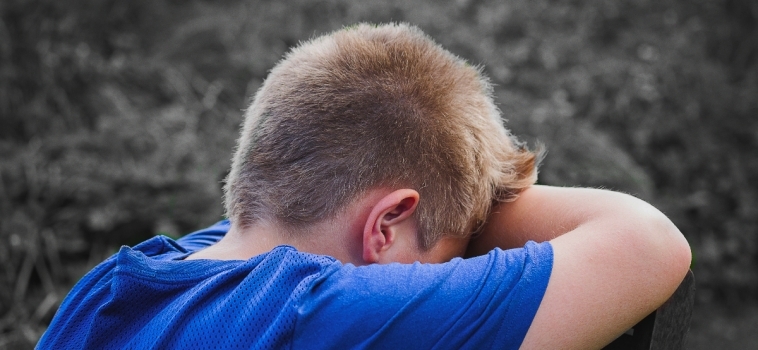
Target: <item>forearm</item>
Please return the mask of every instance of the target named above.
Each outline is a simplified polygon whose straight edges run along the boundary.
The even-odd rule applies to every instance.
[[[503,249],[522,247],[529,240],[541,242],[550,240],[572,230],[588,218],[584,215],[580,215],[577,206],[582,205],[588,206],[593,204],[590,196],[584,190],[574,189],[551,189],[547,192],[544,186],[535,185],[523,191],[515,201],[502,203],[494,205],[481,232],[470,241],[467,252],[467,256],[475,256],[484,254],[496,247]],[[581,192],[584,198],[582,202],[570,194],[574,192]]]
[[[669,220],[654,208],[641,200],[624,194],[604,190],[581,188],[566,188],[535,185],[526,190],[513,202],[501,203],[494,206],[480,235],[472,239],[468,247],[467,256],[474,256],[483,254],[496,247],[503,249],[521,247],[529,240],[539,242],[548,241],[583,226],[592,226],[601,231],[619,232],[629,228],[639,228],[645,225],[653,225],[649,217],[661,217],[663,222]]]

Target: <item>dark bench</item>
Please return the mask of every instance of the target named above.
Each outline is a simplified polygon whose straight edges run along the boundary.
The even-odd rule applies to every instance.
[[[673,295],[657,310],[646,317],[632,328],[603,349],[632,349],[636,350],[647,349],[683,349],[685,338],[689,328],[694,304],[695,288],[695,281],[692,271],[689,271],[683,281]]]

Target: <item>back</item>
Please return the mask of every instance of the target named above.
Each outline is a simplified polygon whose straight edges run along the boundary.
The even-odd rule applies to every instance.
[[[515,348],[520,345],[538,308],[552,269],[552,248],[549,243],[530,243],[524,248],[504,251],[497,249],[485,256],[439,264],[344,265],[330,257],[300,252],[290,246],[282,246],[248,260],[181,260],[190,253],[212,243],[228,229],[228,222],[183,238],[177,242],[165,237],[156,237],[133,248],[125,247],[82,279],[64,301],[45,335],[38,344],[39,348],[295,348],[356,348],[377,347],[428,348]]]
[[[197,260],[181,261],[188,251],[172,240],[162,237],[156,237],[133,248],[125,247],[85,277],[65,300],[49,329],[38,345],[39,348],[86,348],[90,349],[121,348],[157,349],[194,347],[199,348],[282,348],[292,337],[296,320],[295,309],[291,305],[304,292],[312,278],[334,263],[333,259],[323,256],[301,254],[290,247],[280,247],[267,254],[243,261]]]

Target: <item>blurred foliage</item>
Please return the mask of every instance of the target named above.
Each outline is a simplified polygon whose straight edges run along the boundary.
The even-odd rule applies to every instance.
[[[405,2],[401,1],[294,0],[290,1],[6,0],[0,3],[0,265],[0,347],[21,347],[35,344],[68,288],[87,270],[123,244],[133,244],[156,234],[180,235],[221,218],[221,182],[226,172],[243,110],[271,68],[291,45],[359,21],[407,21],[418,25],[442,45],[484,69],[496,85],[496,97],[512,131],[530,142],[544,142],[549,152],[541,171],[542,184],[597,186],[629,192],[650,201],[667,213],[690,240],[696,261],[694,266],[701,302],[738,303],[754,299],[758,293],[758,72],[758,4],[751,0],[621,0],[617,1],[477,0]]]

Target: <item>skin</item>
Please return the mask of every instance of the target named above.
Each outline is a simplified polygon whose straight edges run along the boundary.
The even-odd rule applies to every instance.
[[[310,226],[307,232],[293,232],[282,234],[289,231],[285,226],[268,221],[262,221],[252,226],[242,228],[233,224],[229,232],[215,245],[195,253],[185,259],[245,260],[267,252],[279,245],[290,245],[304,252],[332,256],[344,263],[351,263],[357,266],[375,263],[388,263],[392,262],[409,263],[417,261],[427,263],[441,263],[463,255],[469,240],[449,237],[443,238],[427,251],[422,250],[418,244],[416,223],[412,215],[419,201],[419,194],[415,190],[407,189],[392,190],[388,189],[375,189],[352,203],[334,218]]]
[[[280,234],[287,231],[282,226],[267,221],[244,229],[234,225],[227,235],[215,245],[191,255],[188,259],[245,259],[264,253],[281,244],[291,245],[302,251],[333,256],[343,262],[358,265],[395,262],[408,263],[416,261],[432,263],[445,262],[456,256],[474,256],[484,254],[495,247],[504,249],[522,247],[528,241],[550,241],[554,252],[554,264],[546,292],[522,345],[524,349],[600,349],[661,305],[674,292],[689,268],[691,253],[686,239],[665,215],[647,203],[628,195],[605,190],[532,186],[521,193],[515,201],[494,206],[482,233],[471,240],[444,238],[426,252],[417,246],[416,226],[412,215],[419,200],[418,192],[408,189],[377,189],[366,194],[334,218],[312,226],[307,233]]]

